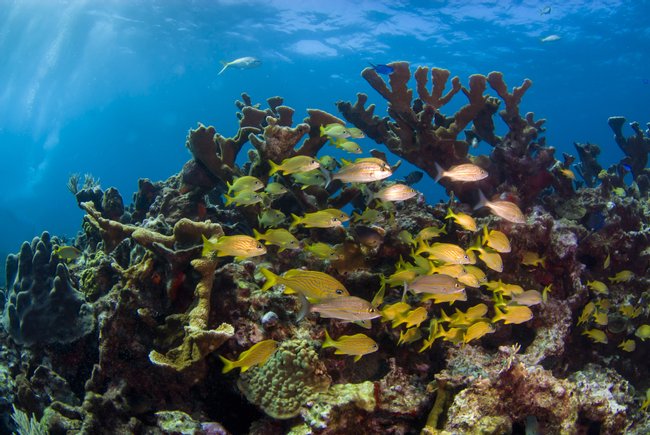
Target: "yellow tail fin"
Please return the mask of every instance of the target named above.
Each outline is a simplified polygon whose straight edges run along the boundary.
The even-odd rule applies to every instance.
[[[235,361],[228,360],[228,359],[220,355],[218,355],[221,360],[224,364],[224,366],[222,370],[222,373],[226,373],[236,368]]]
[[[266,279],[266,281],[261,289],[263,291],[265,291],[274,286],[277,284],[278,276],[269,270],[265,268],[261,268],[260,270]]]
[[[280,165],[277,164],[270,160],[269,159],[269,163],[271,167],[271,168],[269,172],[269,177],[280,170]]]

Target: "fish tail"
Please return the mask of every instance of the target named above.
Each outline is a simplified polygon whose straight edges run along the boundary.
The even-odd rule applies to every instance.
[[[226,373],[236,368],[235,361],[228,360],[228,359],[220,355],[218,355],[221,360],[224,364],[224,366],[222,370],[222,373]]]
[[[227,193],[230,194],[232,190],[233,186],[234,185],[229,182],[226,182],[227,188],[228,188]]]
[[[320,135],[321,137],[325,135],[326,133],[325,134],[325,129],[324,125],[321,124],[319,129],[320,131]]]
[[[221,75],[228,67],[229,65],[228,63],[224,61],[220,61],[223,66],[221,70],[219,71],[217,75]]]
[[[321,168],[324,175],[326,179],[326,183],[325,184],[324,189],[327,189],[330,184],[332,180],[331,173],[332,172],[324,168]]]
[[[299,299],[301,306],[296,319],[298,322],[302,320],[310,311],[311,306],[310,305],[309,301],[307,299],[302,293],[298,293]]]
[[[292,213],[291,212],[291,216],[293,220],[289,228],[290,230],[295,228],[295,227],[301,223],[301,218],[298,216]]]
[[[225,206],[227,206],[231,204],[234,200],[234,197],[229,196],[228,194],[224,194],[224,196],[226,199]]]
[[[257,229],[253,229],[254,237],[257,240],[261,240],[262,235]],[[259,220],[259,215],[258,218]]]
[[[436,176],[434,180],[436,182],[437,182],[443,177],[444,169],[436,162],[434,162],[435,167],[437,172],[436,171]]]
[[[485,244],[487,242],[488,238],[488,229],[486,224],[483,228],[483,243]]]
[[[325,339],[321,347],[324,348],[333,347],[335,346],[335,342],[334,341],[331,337],[326,329],[325,330]]]
[[[480,189],[478,190],[479,194],[479,200],[477,204],[473,207],[473,210],[476,210],[481,208],[485,206],[487,201],[486,197],[485,196],[481,190]]]
[[[445,219],[452,219],[456,217],[456,215],[451,208],[448,208],[448,212],[446,216],[445,215]]]
[[[203,245],[202,254],[203,257],[209,256],[210,254],[216,250],[216,248],[213,242],[212,242],[202,234]]]
[[[506,319],[505,318],[505,313],[503,312],[495,305],[494,307],[496,315],[492,318],[492,323],[494,323],[498,321]]]
[[[260,270],[266,279],[266,281],[261,289],[261,291],[265,291],[274,286],[278,283],[278,275],[275,274],[269,270],[265,268],[261,268]]]
[[[271,160],[269,160],[269,164],[271,168],[269,172],[269,176],[271,176],[280,170],[280,165],[279,165],[275,163]]]

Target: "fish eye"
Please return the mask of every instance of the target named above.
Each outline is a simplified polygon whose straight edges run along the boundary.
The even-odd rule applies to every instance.
[[[373,349],[377,349],[378,348],[378,344],[374,343],[373,342],[372,347]]]
[[[263,249],[263,245],[260,243],[257,244],[257,249]]]
[[[343,290],[341,289],[337,289],[336,288],[335,293],[340,295],[344,294]]]
[[[461,287],[460,282],[459,284],[458,282],[454,284],[455,288],[459,288]]]
[[[377,311],[376,310],[374,307],[370,307],[368,310],[369,313],[373,313]]]
[[[334,217],[332,218],[332,222],[339,222],[340,220],[338,218]]]

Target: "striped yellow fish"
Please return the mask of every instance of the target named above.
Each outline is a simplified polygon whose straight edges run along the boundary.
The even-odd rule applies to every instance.
[[[381,165],[374,162],[366,161],[348,164],[343,167],[336,173],[332,175],[332,180],[340,180],[343,182],[351,182],[364,183],[378,181],[389,177],[393,174],[390,168],[387,164]]]
[[[251,367],[258,365],[264,364],[276,350],[279,342],[272,340],[264,340],[254,345],[249,349],[241,353],[240,357],[235,361],[231,361],[220,355],[219,356],[224,365],[222,373],[226,373],[236,368],[240,368],[242,373],[247,371]]]
[[[263,255],[267,252],[266,247],[256,239],[252,237],[244,235],[222,236],[215,240],[214,238],[208,239],[202,234],[203,246],[202,256],[208,256],[216,253],[217,257],[228,256],[233,256],[237,259],[243,259]]]
[[[289,270],[282,276],[277,275],[265,268],[261,268],[260,270],[267,280],[261,290],[264,291],[276,285],[283,285],[288,288],[285,292],[289,294],[296,292],[302,294],[311,302],[341,297],[349,296],[349,292],[341,282],[327,274],[322,272],[306,270],[294,269]]]
[[[437,174],[435,180],[437,182],[442,178],[446,177],[453,181],[464,182],[468,182],[479,181],[489,176],[488,172],[476,165],[470,163],[462,164],[454,166],[448,170],[444,170],[439,164],[435,163]]]
[[[486,206],[495,215],[513,223],[525,223],[526,219],[523,213],[516,204],[511,202],[502,200],[490,201],[486,199],[483,193],[479,189],[479,202],[474,208],[475,210]]]
[[[325,332],[326,336],[325,340],[322,345],[322,348],[334,347],[336,349],[335,354],[355,355],[354,361],[357,362],[361,357],[370,353],[376,352],[379,348],[378,344],[371,338],[361,333],[353,335],[344,335],[335,340],[331,338],[326,330]]]

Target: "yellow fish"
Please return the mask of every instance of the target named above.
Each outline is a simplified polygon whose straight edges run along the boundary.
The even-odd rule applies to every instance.
[[[465,285],[465,286],[474,288],[478,288],[482,285],[481,284],[475,275],[464,271],[460,275],[455,278],[460,282],[460,283]]]
[[[295,182],[302,185],[302,190],[303,190],[311,186],[317,186],[324,187],[328,182],[327,177],[319,169],[316,169],[305,172],[301,172],[293,173],[292,177]]]
[[[273,161],[268,160],[271,167],[269,174],[270,175],[280,171],[285,175],[301,172],[306,172],[320,167],[320,163],[315,158],[308,156],[299,155],[283,160],[280,165],[274,163]]]
[[[232,185],[229,181],[227,184],[228,189],[227,193],[235,192],[235,194],[242,191],[257,191],[264,188],[264,183],[256,177],[252,176],[244,176],[240,177],[237,177],[233,180]]]
[[[73,246],[57,246],[52,250],[52,254],[57,257],[68,262],[68,263],[77,259],[81,256],[82,252],[78,249]]]
[[[393,174],[388,164],[380,165],[374,162],[366,161],[344,165],[340,170],[332,175],[332,180],[340,180],[343,182],[349,182],[362,183],[378,181],[389,177]]]
[[[552,283],[544,287],[542,293],[542,302],[546,303],[548,299],[548,294],[551,292],[553,283],[552,285]]]
[[[534,267],[539,266],[545,269],[545,257],[540,257],[536,252],[528,251],[524,251],[522,259],[521,264]]]
[[[320,211],[328,213],[342,222],[346,222],[350,220],[350,216],[346,213],[336,208],[330,208],[321,210]]]
[[[398,346],[412,343],[422,338],[422,335],[419,327],[413,327],[415,328],[410,328],[405,331],[400,331],[400,336],[397,344]]]
[[[567,168],[560,168],[559,171],[563,176],[571,180],[575,180],[575,176],[574,172]]]
[[[628,318],[633,319],[637,317],[642,314],[643,310],[642,306],[635,307],[629,304],[625,304],[619,308],[619,312],[624,316]]]
[[[335,354],[355,355],[354,361],[356,362],[363,356],[376,351],[379,349],[378,344],[371,338],[361,333],[353,335],[344,335],[335,340],[331,338],[326,330],[325,332],[326,336],[325,340],[322,345],[322,348],[334,347],[336,349]]]
[[[299,225],[303,225],[307,228],[331,228],[343,225],[342,224],[341,220],[324,211],[316,211],[318,212],[308,213],[301,217],[294,214],[291,214],[293,221],[289,228],[292,229]]]
[[[609,268],[611,260],[611,257],[609,253],[608,253],[604,261],[603,265],[603,269],[605,269]]]
[[[634,273],[632,271],[628,270],[624,270],[619,272],[613,277],[608,278],[611,283],[617,283],[628,282],[634,277]]]
[[[417,246],[417,242],[409,231],[405,230],[401,230],[397,235],[397,239],[402,243],[406,245],[410,245],[414,247]]]
[[[465,291],[460,292],[448,294],[428,294],[426,293],[422,295],[421,301],[433,300],[435,304],[442,303],[447,303],[452,304],[456,301],[467,301],[467,295]]]
[[[246,190],[238,192],[233,196],[229,196],[228,194],[223,194],[226,199],[225,205],[227,206],[233,203],[239,206],[244,206],[253,205],[262,202],[264,198],[262,194],[251,191]]]
[[[600,311],[596,310],[596,311],[593,315],[594,320],[596,324],[603,326],[606,326],[608,323],[608,315],[606,311]]]
[[[393,320],[392,324],[392,328],[395,328],[401,324],[405,324],[407,328],[417,327],[423,322],[427,319],[428,315],[426,308],[422,307],[418,307],[404,314],[399,315]]]
[[[639,326],[635,332],[635,335],[643,341],[644,341],[649,338],[650,338],[650,325],[646,324],[642,324],[644,325]]]
[[[379,210],[367,208],[360,214],[353,212],[353,218],[354,222],[373,223],[377,221],[381,214]]]
[[[288,190],[285,186],[280,183],[276,182],[270,182],[272,183],[268,183],[264,190],[267,194],[272,195],[279,196],[284,194],[288,192]]]
[[[235,368],[240,368],[242,373],[247,371],[251,367],[258,365],[264,364],[276,350],[279,342],[272,340],[264,340],[254,345],[249,349],[241,353],[240,357],[235,361],[231,361],[220,355],[218,356],[224,364],[222,373],[226,373]]]
[[[305,249],[321,259],[334,261],[342,258],[342,255],[337,249],[330,245],[322,242],[318,242],[314,243],[305,245]]]
[[[465,272],[470,274],[474,276],[477,280],[479,284],[483,284],[487,282],[487,277],[484,271],[478,267],[474,265],[463,265]]]
[[[490,252],[484,249],[480,248],[479,251],[479,257],[485,264],[489,268],[497,272],[502,272],[504,267],[502,258],[499,253],[495,252]]]
[[[442,228],[430,226],[432,227],[427,227],[419,231],[416,237],[416,241],[428,241],[434,238],[439,237],[444,234],[447,235],[446,226],[445,224]]]
[[[278,210],[270,208],[266,208],[258,217],[258,222],[261,227],[265,228],[270,227],[274,227],[282,223],[286,218],[285,214]]]
[[[202,234],[203,246],[202,256],[208,256],[216,252],[217,257],[228,256],[233,256],[238,260],[262,255],[266,254],[267,250],[259,241],[252,237],[244,235],[222,236],[215,240],[214,238],[208,239]]]
[[[403,315],[411,309],[411,307],[408,303],[401,301],[383,307],[381,311],[382,322],[393,321],[398,317]]]
[[[471,340],[479,339],[485,335],[491,333],[495,331],[494,327],[487,321],[480,321],[473,324],[467,329],[463,335],[463,342],[468,344]]]
[[[634,340],[630,339],[629,339],[620,343],[617,347],[627,352],[633,352],[636,348],[636,344]]]
[[[497,230],[490,230],[489,233],[486,225],[483,229],[484,236],[483,239],[483,243],[487,244],[491,248],[500,253],[507,253],[511,252],[511,246],[509,240],[505,234]]]
[[[509,306],[505,308],[503,312],[499,310],[499,308],[495,306],[495,310],[496,314],[492,320],[493,323],[503,320],[505,324],[519,324],[524,323],[532,319],[533,315],[532,311],[526,306]]]
[[[596,310],[596,305],[592,302],[590,302],[585,305],[581,314],[578,319],[577,324],[578,326],[587,321]]]
[[[350,135],[350,137],[357,139],[366,137],[362,130],[359,129],[355,127],[346,127],[346,129]]]
[[[452,167],[448,170],[444,170],[438,163],[435,163],[437,174],[435,180],[437,182],[442,178],[446,177],[453,181],[464,182],[472,182],[484,179],[489,175],[487,171],[476,165],[469,163],[457,165]]]
[[[331,156],[327,155],[326,155],[324,156],[323,156],[318,159],[321,166],[329,171],[332,171],[341,165],[336,161],[336,159]]]
[[[586,330],[582,332],[582,335],[587,335],[593,342],[598,343],[607,344],[608,340],[607,336],[604,331],[597,329],[589,329],[591,330]]]
[[[322,272],[296,269],[292,269],[288,271],[282,276],[277,275],[265,268],[261,268],[260,270],[267,280],[261,289],[263,292],[276,285],[283,285],[288,288],[284,292],[288,294],[296,292],[301,294],[311,301],[320,301],[340,297],[349,296],[349,292],[341,282],[327,274]]]
[[[327,136],[330,140],[334,139],[350,137],[350,133],[345,126],[339,123],[332,123],[325,125],[321,125],[319,129],[320,131],[320,136]]]
[[[589,281],[588,280],[587,285],[594,293],[599,294],[605,294],[605,295],[609,294],[609,291],[607,285],[601,281],[593,280],[594,281]]]
[[[508,221],[514,223],[525,223],[526,219],[523,213],[516,204],[511,202],[502,200],[490,201],[486,199],[483,193],[479,189],[479,202],[474,208],[474,210],[484,207],[490,208],[491,213]]]
[[[429,257],[446,263],[457,264],[471,264],[471,260],[465,251],[460,247],[456,245],[448,243],[435,243],[429,246],[422,240],[420,240],[418,250],[414,253],[417,255],[426,252],[429,256]]]
[[[380,190],[372,196],[374,199],[378,199],[382,201],[402,201],[407,200],[416,196],[418,192],[410,186],[403,184],[394,184]]]
[[[284,228],[278,229],[271,229],[262,234],[255,229],[253,230],[255,239],[265,241],[266,245],[272,244],[280,247],[278,252],[282,252],[286,249],[298,249],[301,247],[299,242],[294,235]]]
[[[455,213],[450,207],[444,219],[452,219],[460,226],[464,229],[470,231],[475,232],[478,228],[475,220],[471,216],[461,212]]]
[[[332,140],[331,143],[337,148],[353,154],[360,154],[363,152],[360,146],[355,142],[348,140],[345,138],[339,138],[341,139]]]

